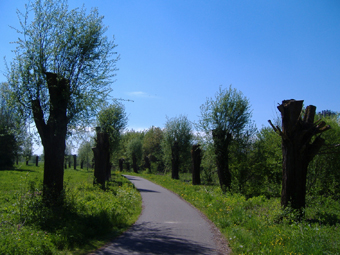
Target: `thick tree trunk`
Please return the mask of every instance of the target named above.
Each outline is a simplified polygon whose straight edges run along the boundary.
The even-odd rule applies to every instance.
[[[179,148],[177,140],[176,142],[175,140],[174,144],[171,149],[172,149],[172,160],[171,158],[172,164],[172,179],[179,179]]]
[[[105,181],[108,180],[108,172],[110,168],[110,161],[109,140],[109,135],[106,133],[97,132],[97,142],[96,147],[92,149],[94,153],[95,162],[94,179],[94,184],[98,183],[101,184],[101,185],[104,190],[105,186]]]
[[[39,156],[36,156],[36,166],[38,166]]]
[[[231,174],[229,168],[229,152],[228,148],[231,140],[231,134],[224,130],[220,130],[216,129],[212,131],[212,132],[214,143],[215,153],[216,157],[216,161],[218,174],[220,186],[223,192],[225,192],[229,189],[231,188]]]
[[[137,158],[135,154],[133,154],[132,157],[132,167],[135,173],[138,173],[137,164]]]
[[[199,185],[201,184],[200,175],[201,154],[201,152],[200,145],[193,145],[192,148],[191,152],[192,162],[192,184],[195,185]]]
[[[119,159],[119,168],[122,173],[123,170],[123,164],[125,160],[126,159],[123,158]]]
[[[66,79],[58,77],[55,73],[46,73],[47,83],[49,91],[50,101],[50,109],[47,124],[45,122],[44,116],[39,99],[33,100],[32,103],[32,109],[35,123],[44,147],[45,161],[44,167],[43,194],[45,201],[50,205],[55,203],[58,201],[62,202],[62,198],[64,171],[63,165],[64,161],[65,143],[65,139],[67,131],[68,120],[67,115],[67,108],[69,100],[70,90],[69,83]]]
[[[73,162],[74,160],[74,170],[76,170],[77,161],[76,160],[77,156],[75,155],[73,155],[73,160],[74,158]]]
[[[282,183],[281,204],[284,208],[288,206],[294,209],[300,210],[302,217],[302,210],[305,206],[306,186],[306,178],[308,165],[324,143],[324,139],[319,136],[317,136],[312,143],[312,137],[329,129],[325,122],[314,122],[316,107],[311,105],[306,108],[303,120],[301,117],[301,113],[303,105],[303,100],[298,101],[294,100],[285,100],[278,107],[282,117],[282,132],[279,127],[276,127],[269,121],[275,131],[281,135],[282,139],[283,170]]]
[[[63,165],[65,146],[65,137],[56,136],[56,137],[52,136],[48,139],[44,138],[44,153],[45,157],[44,170],[44,182],[43,180],[44,188],[43,193],[45,201],[49,204],[53,204],[63,198],[59,195],[61,195],[63,190],[63,186],[64,170]]]

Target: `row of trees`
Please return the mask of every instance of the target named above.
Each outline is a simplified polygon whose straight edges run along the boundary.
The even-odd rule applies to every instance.
[[[174,171],[176,168],[186,172],[190,171],[191,160],[190,155],[191,146],[196,143],[201,144],[203,181],[212,182],[216,171],[221,189],[240,192],[248,196],[260,195],[273,196],[281,196],[281,200],[284,207],[291,206],[295,209],[301,210],[305,205],[305,199],[306,193],[318,195],[327,195],[337,199],[340,188],[340,180],[338,170],[340,163],[337,154],[336,146],[340,143],[339,120],[339,114],[334,113],[330,114],[323,112],[316,115],[314,106],[302,107],[303,101],[290,100],[284,101],[278,108],[282,114],[283,126],[278,119],[274,126],[270,120],[272,128],[264,127],[259,131],[252,125],[248,100],[238,91],[229,87],[229,89],[220,89],[214,99],[209,99],[201,108],[201,118],[196,127],[205,132],[193,134],[192,125],[186,117],[181,116],[177,118],[168,119],[163,130],[154,127],[142,132],[129,131],[122,135],[122,144],[116,153],[116,163],[118,158],[125,157],[125,163],[132,164],[134,171],[139,167],[149,169],[154,169],[149,165],[156,165],[157,169],[164,171],[172,170],[172,178],[178,178],[178,172]],[[330,123],[333,128],[324,134],[322,139],[320,134],[330,129]],[[285,109],[293,106],[298,108],[293,110]]]
[[[191,163],[190,154],[191,146],[199,142],[202,153],[202,168],[205,181],[212,181],[216,170],[220,186],[223,191],[236,190],[250,196],[258,194],[277,195],[280,188],[281,165],[284,178],[290,179],[293,173],[302,171],[300,180],[304,184],[297,190],[283,191],[288,199],[283,205],[293,201],[296,192],[305,193],[309,187],[319,187],[314,192],[338,194],[339,188],[339,177],[334,169],[337,159],[328,164],[328,170],[323,169],[325,158],[317,153],[325,141],[318,135],[329,129],[325,122],[314,122],[315,114],[315,107],[309,107],[303,112],[302,102],[293,100],[285,101],[278,108],[282,115],[282,126],[272,124],[273,130],[265,128],[257,132],[252,123],[249,101],[242,93],[231,87],[224,89],[220,88],[215,97],[209,99],[201,107],[201,117],[195,127],[198,133],[193,134],[192,123],[185,117],[171,118],[167,120],[164,130],[153,127],[144,132],[126,132],[122,134],[127,122],[126,115],[122,106],[116,102],[112,105],[104,106],[110,89],[111,79],[115,75],[117,56],[114,40],[110,40],[105,36],[106,28],[102,22],[102,18],[94,8],[88,15],[84,8],[69,10],[66,0],[56,2],[52,0],[35,0],[26,5],[25,13],[18,11],[21,27],[17,30],[21,35],[16,44],[15,57],[7,68],[7,78],[6,93],[2,93],[2,101],[11,102],[11,108],[1,107],[1,119],[8,122],[0,127],[1,139],[9,139],[15,147],[19,143],[20,131],[16,136],[10,131],[12,126],[30,119],[34,121],[44,147],[44,198],[49,203],[60,199],[63,189],[65,139],[70,135],[70,131],[90,125],[98,114],[98,123],[103,133],[108,135],[108,156],[102,161],[131,165],[136,172],[141,165],[150,170],[156,164],[158,170],[172,170],[174,178],[178,178],[177,170],[189,172]],[[10,122],[8,116],[15,111],[15,116],[19,116],[18,121]],[[329,119],[339,126],[338,114]],[[287,183],[283,180],[283,188],[297,186],[293,183]],[[282,142],[283,149],[283,165],[281,155],[278,151]],[[85,142],[79,153],[85,148],[93,148]],[[307,166],[314,169],[307,172]],[[97,142],[102,139],[98,134]],[[297,208],[304,204],[298,203]],[[330,175],[335,179],[329,180]]]
[[[178,169],[182,172],[190,172],[192,162],[190,152],[193,144],[200,144],[202,160],[202,178],[205,183],[213,182],[217,172],[218,181],[223,191],[229,190],[242,193],[248,196],[260,195],[277,196],[288,191],[288,195],[282,195],[283,206],[298,201],[293,207],[297,209],[305,206],[304,200],[306,193],[324,195],[330,195],[336,198],[339,190],[340,177],[337,170],[340,165],[335,144],[340,144],[339,115],[328,110],[315,115],[315,107],[302,108],[302,101],[288,100],[278,107],[285,115],[284,120],[294,120],[296,132],[294,138],[287,138],[287,128],[281,126],[280,119],[275,120],[275,126],[270,122],[273,128],[265,127],[258,131],[251,122],[251,114],[248,100],[237,90],[230,87],[226,89],[220,88],[215,97],[207,99],[206,103],[201,106],[201,117],[198,123],[194,125],[200,132],[194,134],[191,122],[184,116],[167,119],[164,129],[154,127],[140,132],[130,131],[123,133],[120,138],[121,143],[116,145],[116,149],[113,155],[113,163],[118,167],[123,157],[126,168],[132,167],[136,173],[140,167],[150,171],[172,171],[172,178],[178,178],[178,173],[174,169]],[[289,144],[296,144],[301,149],[294,149],[292,155],[293,159],[282,154],[282,139],[288,139]],[[299,105],[295,118],[283,109],[288,105]],[[293,183],[286,177],[282,178],[282,172],[291,171],[295,174],[285,174],[293,177]],[[330,129],[330,123],[333,128],[324,134],[324,139],[318,135]],[[293,195],[299,193],[301,197],[297,198],[289,194],[293,188]],[[296,175],[300,170],[302,174],[298,183]],[[282,187],[283,181],[292,188]],[[326,149],[319,151],[324,142]],[[300,151],[304,149],[305,155]],[[285,165],[289,161],[291,165]],[[299,139],[299,134],[303,135]]]

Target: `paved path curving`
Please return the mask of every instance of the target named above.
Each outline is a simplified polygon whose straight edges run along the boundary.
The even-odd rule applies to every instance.
[[[214,226],[204,218],[199,211],[173,193],[162,187],[140,177],[126,175],[125,177],[129,179],[141,193],[143,204],[143,210],[141,215],[134,225],[120,237],[116,239],[105,247],[93,253],[97,255],[122,254],[132,254],[145,255],[160,254],[164,255],[173,254],[227,254],[227,252],[218,252],[216,240],[221,240],[218,232]]]

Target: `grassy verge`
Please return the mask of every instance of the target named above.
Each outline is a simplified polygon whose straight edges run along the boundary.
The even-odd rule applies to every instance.
[[[189,181],[190,177],[186,176],[181,180],[173,180],[168,176],[148,174],[139,174],[139,175],[168,189],[176,193],[192,204],[204,213],[212,220],[221,231],[225,235],[234,254],[340,254],[340,202],[325,198],[308,198],[308,208],[306,208],[306,220],[298,223],[293,220],[296,215],[292,212],[287,211],[283,213],[280,207],[280,202],[279,198],[267,199],[261,196],[246,200],[244,196],[237,194],[223,194],[218,186],[193,186]]]
[[[108,184],[108,189],[104,191],[92,185],[93,171],[65,169],[65,202],[63,207],[51,209],[44,207],[41,198],[41,191],[43,171],[43,167],[19,165],[17,169],[0,171],[0,254],[83,254],[98,248],[113,238],[119,235],[136,221],[141,211],[141,196],[129,181],[118,173],[112,174],[112,180]]]

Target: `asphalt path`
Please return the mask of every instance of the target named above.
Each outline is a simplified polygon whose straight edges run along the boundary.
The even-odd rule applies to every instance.
[[[180,255],[197,254],[210,254],[215,255],[224,254],[228,254],[226,248],[221,247],[220,243],[221,237],[215,226],[210,222],[195,208],[175,194],[164,188],[140,177],[125,175],[135,186],[142,195],[143,209],[139,218],[133,226],[121,236],[94,253],[91,254],[102,255],[135,254],[142,255],[163,254],[161,255],[176,254]]]

